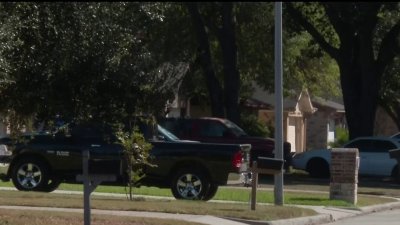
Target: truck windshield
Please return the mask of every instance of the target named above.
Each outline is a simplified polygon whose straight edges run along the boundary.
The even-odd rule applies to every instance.
[[[159,134],[160,134],[165,137],[168,141],[177,141],[180,139],[173,134],[161,126],[159,125],[157,125],[158,130]]]
[[[224,120],[224,122],[229,129],[236,137],[247,136],[248,136],[246,132],[237,125],[229,120]]]

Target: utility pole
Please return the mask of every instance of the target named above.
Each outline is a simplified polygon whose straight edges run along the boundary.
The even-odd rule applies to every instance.
[[[275,158],[283,160],[283,102],[282,79],[282,2],[275,2],[275,36],[274,40],[275,44],[275,83]],[[281,173],[275,174],[274,177],[274,193],[275,205],[283,205],[283,169],[281,169]]]

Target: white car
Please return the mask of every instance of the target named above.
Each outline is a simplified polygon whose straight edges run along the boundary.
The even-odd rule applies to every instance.
[[[357,148],[359,151],[360,162],[358,175],[377,176],[387,177],[390,176],[396,177],[398,173],[398,167],[397,160],[390,158],[389,150],[396,149],[400,149],[400,139],[391,137],[361,137],[351,140],[342,147],[344,148]],[[295,169],[303,170],[308,172],[310,176],[314,177],[325,178],[329,177],[330,173],[331,153],[330,149],[323,149],[319,150],[310,150],[299,154],[295,154],[292,160],[292,167]]]

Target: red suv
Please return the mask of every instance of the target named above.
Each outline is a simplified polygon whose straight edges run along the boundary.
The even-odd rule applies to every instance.
[[[251,162],[259,156],[274,158],[274,139],[259,137],[253,137],[246,134],[246,132],[234,123],[227,119],[211,117],[203,117],[199,118],[165,118],[159,119],[158,123],[181,139],[192,140],[203,142],[216,143],[239,144],[252,144],[251,153]],[[291,146],[289,142],[284,142],[284,152],[285,168],[287,169],[291,162],[292,155],[291,152]]]

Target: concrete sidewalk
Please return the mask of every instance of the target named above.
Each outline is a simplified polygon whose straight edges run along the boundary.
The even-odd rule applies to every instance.
[[[281,225],[311,225],[324,224],[349,217],[357,216],[369,213],[393,209],[400,208],[400,201],[385,204],[363,207],[359,210],[343,209],[343,208],[319,206],[314,206],[294,205],[297,207],[309,208],[317,212],[319,215],[313,216],[271,221],[256,221],[244,220],[233,218],[223,218],[207,215],[175,214],[169,213],[147,212],[130,211],[104,210],[92,209],[90,213],[95,214],[121,216],[144,217],[181,220],[191,222],[196,222],[211,225],[243,225],[247,224],[256,225],[260,224]],[[46,207],[6,206],[0,206],[1,209],[14,209],[33,210],[50,211],[73,212],[83,213],[83,209],[60,208]],[[126,194],[120,194],[102,193],[95,192],[91,195],[122,197],[125,198]],[[82,194],[82,192],[76,191],[67,191],[57,190],[53,193],[72,194]],[[173,199],[175,198],[148,196],[139,196],[146,198]],[[0,190],[17,190],[13,188],[6,188],[0,187]],[[223,202],[228,203],[227,201],[210,200],[213,202]]]
[[[195,222],[210,225],[244,225],[248,224],[255,225],[267,224],[272,225],[309,225],[326,224],[341,219],[369,213],[392,209],[396,208],[400,208],[400,202],[395,202],[371,207],[365,207],[360,210],[351,210],[328,207],[308,206],[304,208],[310,208],[318,212],[318,215],[314,216],[280,220],[272,221],[257,221],[243,220],[228,218],[221,218],[213,216],[205,215],[180,214],[149,212],[130,211],[108,210],[91,209],[92,214],[117,216],[140,217],[181,220],[191,222]],[[83,209],[62,208],[46,207],[11,206],[0,206],[1,209],[24,210],[47,211],[66,212],[83,213]],[[303,205],[298,207],[304,207]]]

